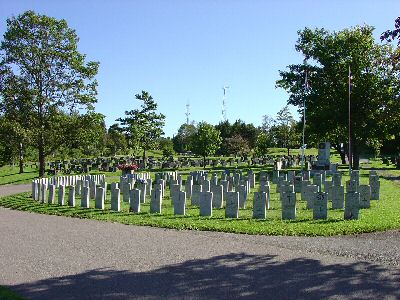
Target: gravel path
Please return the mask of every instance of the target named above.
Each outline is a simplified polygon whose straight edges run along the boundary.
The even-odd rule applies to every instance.
[[[323,298],[385,298],[400,299],[400,231],[393,231],[353,236],[342,236],[325,238],[253,236],[212,232],[180,231],[103,222],[15,211],[0,207],[0,229],[1,235],[0,258],[0,285],[5,285],[29,299],[136,299],[183,298],[191,299],[206,298],[210,299]],[[30,190],[30,185],[0,186],[0,196]]]

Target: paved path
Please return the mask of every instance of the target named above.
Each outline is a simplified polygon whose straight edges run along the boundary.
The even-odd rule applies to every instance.
[[[400,232],[390,232],[380,235],[391,240],[372,238],[368,234],[358,237],[310,238],[254,236],[207,232],[164,230],[166,229],[133,226],[89,220],[43,215],[0,208],[1,245],[0,250],[0,285],[6,285],[29,299],[72,299],[187,298],[230,299],[239,297],[247,299],[284,298],[381,298],[385,297],[400,298],[400,279],[399,254]],[[381,260],[377,254],[394,255],[390,258]],[[369,250],[376,254],[368,256]]]
[[[400,231],[327,238],[254,236],[212,232],[180,231],[146,227],[133,226],[82,219],[43,215],[0,208],[0,285],[6,285],[29,299],[135,299],[182,298],[195,299],[199,298],[218,299],[315,298],[387,298],[400,299]],[[0,196],[30,189],[30,185],[14,187],[0,187]]]
[[[1,197],[18,193],[29,191],[31,190],[31,184],[23,184],[19,185],[0,185],[0,197]]]

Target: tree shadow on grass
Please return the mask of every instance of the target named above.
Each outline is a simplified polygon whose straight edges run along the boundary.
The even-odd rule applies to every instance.
[[[182,298],[233,299],[237,298],[250,299],[315,299],[332,297],[359,298],[400,298],[400,274],[388,270],[381,266],[363,262],[357,263],[324,265],[317,259],[293,259],[281,262],[271,255],[251,255],[243,253],[233,253],[204,259],[189,260],[179,264],[169,265],[161,268],[143,272],[136,272],[107,269],[93,269],[79,274],[41,280],[34,282],[11,286],[9,288],[30,299],[122,299],[147,298],[151,299]]]
[[[373,170],[380,171],[395,170],[399,170],[394,167],[384,166],[381,167],[362,167],[362,170]]]
[[[400,176],[396,176],[384,175],[380,175],[381,178],[391,181],[400,181]]]

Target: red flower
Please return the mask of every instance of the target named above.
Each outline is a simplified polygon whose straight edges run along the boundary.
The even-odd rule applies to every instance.
[[[134,170],[135,172],[138,168],[138,166],[137,165],[133,163],[134,164],[124,164],[118,165],[118,169],[120,170],[127,171]]]

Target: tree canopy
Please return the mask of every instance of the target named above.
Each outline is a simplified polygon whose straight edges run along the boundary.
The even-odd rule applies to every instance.
[[[205,122],[200,122],[197,127],[197,131],[195,135],[195,140],[194,149],[195,153],[203,157],[204,165],[205,167],[205,160],[207,156],[210,156],[215,154],[221,144],[222,140],[220,136],[220,132],[212,125]]]
[[[134,95],[136,99],[143,102],[140,109],[125,111],[126,118],[119,118],[117,121],[121,122],[122,127],[126,133],[131,146],[135,146],[136,143],[139,148],[143,150],[143,159],[145,164],[146,158],[146,151],[155,147],[158,138],[164,134],[163,129],[165,122],[165,116],[161,113],[157,113],[157,104],[152,97],[147,91],[142,91],[142,93]]]
[[[69,28],[66,21],[28,11],[18,16],[7,19],[7,28],[0,46],[0,71],[1,93],[4,110],[3,114],[7,117],[10,106],[5,102],[17,100],[23,102],[23,112],[27,122],[22,124],[38,150],[40,166],[39,171],[40,176],[45,175],[45,159],[53,150],[62,146],[63,142],[60,130],[63,126],[65,112],[79,110],[93,110],[93,105],[97,100],[97,83],[94,78],[98,71],[99,62],[85,62],[85,56],[77,50],[78,37],[73,29]]]
[[[289,94],[288,103],[298,107],[299,112],[303,112],[303,100],[306,99],[307,139],[317,142],[327,140],[337,146],[348,141],[348,95],[349,67],[351,71],[351,133],[353,161],[353,168],[358,168],[360,150],[379,144],[394,131],[398,123],[399,102],[397,100],[399,85],[397,71],[388,63],[393,53],[392,46],[376,44],[373,35],[373,27],[365,25],[336,32],[330,32],[324,29],[318,29],[312,30],[308,28],[298,32],[299,38],[296,44],[296,50],[304,56],[305,62],[301,64],[289,65],[287,71],[280,71],[281,79],[277,81],[277,86],[286,90]],[[305,93],[305,77],[306,71],[308,75],[310,88]]]
[[[197,131],[196,125],[192,124],[188,124],[184,123],[186,124],[182,124],[178,130],[177,134],[172,138],[174,150],[180,153],[186,152],[189,151],[193,151],[194,145],[194,138]]]
[[[388,30],[382,33],[381,36],[381,41],[387,40],[385,41],[391,42],[395,40],[396,39],[398,39],[397,44],[397,48],[394,56],[393,57],[397,63],[400,58],[400,17],[397,17],[395,21],[395,28],[392,30]]]

